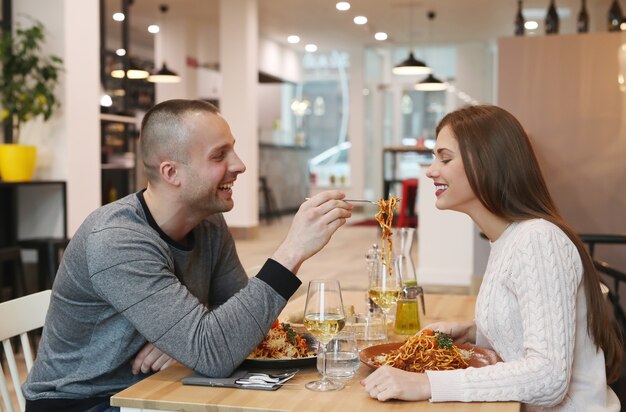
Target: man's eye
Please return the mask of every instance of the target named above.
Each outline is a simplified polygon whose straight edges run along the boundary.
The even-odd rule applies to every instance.
[[[221,153],[215,154],[212,158],[215,160],[223,160],[225,156],[225,153],[223,152],[219,152]]]

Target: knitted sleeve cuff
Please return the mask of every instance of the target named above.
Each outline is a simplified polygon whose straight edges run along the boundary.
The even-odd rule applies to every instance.
[[[290,300],[289,299],[302,283],[292,272],[277,262],[271,259],[268,259],[259,272],[256,277],[270,286],[286,300]]]
[[[463,401],[463,395],[461,377],[457,371],[426,371],[430,383],[431,391],[431,397],[430,401],[434,402]]]

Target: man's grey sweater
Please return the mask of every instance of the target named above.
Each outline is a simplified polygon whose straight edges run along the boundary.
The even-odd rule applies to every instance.
[[[133,384],[145,376],[131,374],[131,360],[147,341],[183,364],[201,373],[212,376],[227,376],[239,365],[261,340],[300,282],[292,273],[276,262],[269,259],[257,276],[248,280],[236,253],[233,240],[221,214],[211,216],[195,228],[187,239],[187,247],[176,243],[160,230],[152,218],[140,192],[98,209],[89,216],[75,234],[66,251],[54,283],[51,301],[37,358],[23,388],[26,399],[77,399],[110,395]]]

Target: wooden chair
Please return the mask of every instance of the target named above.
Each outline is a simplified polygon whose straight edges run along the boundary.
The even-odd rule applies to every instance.
[[[19,335],[24,356],[27,372],[32,368],[33,360],[30,343],[27,332],[43,327],[51,296],[51,289],[1,303],[0,304],[0,338],[6,355],[8,367],[19,407],[19,411],[25,411],[25,400],[20,388],[21,384],[14,353],[10,339]],[[3,401],[5,412],[14,412],[13,404],[2,367],[0,363],[0,391]]]

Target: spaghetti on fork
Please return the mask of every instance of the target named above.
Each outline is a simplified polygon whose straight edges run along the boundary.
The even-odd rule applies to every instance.
[[[392,196],[387,200],[383,199],[379,199],[378,204],[379,210],[375,215],[375,219],[380,225],[382,232],[381,240],[382,246],[382,251],[383,264],[387,267],[389,276],[392,274],[392,264],[391,260],[393,247],[392,240],[392,226],[394,211],[398,211],[398,203],[400,199]]]

